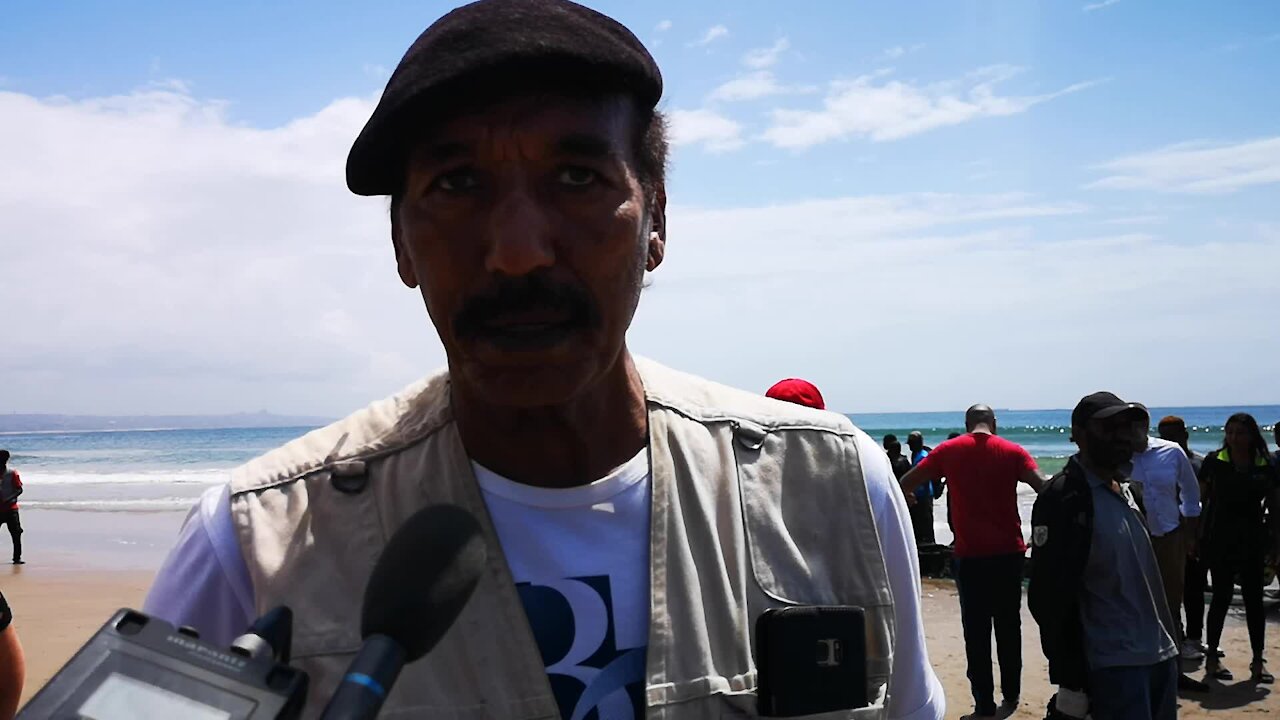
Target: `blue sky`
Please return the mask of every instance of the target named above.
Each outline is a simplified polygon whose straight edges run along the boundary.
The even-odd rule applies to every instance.
[[[631,338],[638,352],[752,390],[788,374],[814,378],[835,407],[852,412],[962,407],[977,400],[1010,407],[1061,407],[1101,386],[1156,404],[1280,402],[1274,373],[1280,338],[1274,327],[1280,288],[1280,7],[1271,2],[763,2],[593,2],[628,26],[651,48],[663,71],[674,136],[670,255],[647,292]],[[0,243],[19,291],[0,390],[15,410],[83,412],[196,412],[253,409],[337,414],[387,393],[443,361],[415,297],[395,288],[380,204],[344,194],[340,161],[392,68],[413,38],[452,3],[214,3],[24,4],[0,9],[0,150],[22,170],[0,184]],[[317,277],[354,291],[314,290]],[[1228,349],[1209,340],[1215,332],[1235,338]]]

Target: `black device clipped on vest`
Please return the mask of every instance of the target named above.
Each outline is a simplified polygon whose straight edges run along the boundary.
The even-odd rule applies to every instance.
[[[808,715],[866,707],[868,703],[865,614],[863,608],[854,606],[793,606],[766,610],[756,621],[757,687],[758,714],[764,717],[784,717]]]
[[[403,667],[429,652],[456,620],[475,589],[488,558],[479,524],[468,512],[454,505],[435,505],[416,512],[395,532],[377,562],[365,589],[361,621],[362,645],[320,717],[324,720],[360,720],[376,717]]]
[[[128,608],[119,610],[29,702],[17,716],[22,720],[87,717],[102,720],[145,718],[181,718],[188,720],[291,720],[299,716],[305,703],[308,676],[277,659],[288,658],[292,616],[287,608],[277,608],[254,623],[229,649],[201,640],[193,628],[177,628],[162,620]]]

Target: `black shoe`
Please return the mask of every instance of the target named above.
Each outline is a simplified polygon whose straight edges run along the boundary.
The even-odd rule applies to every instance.
[[[1047,705],[1046,714],[1044,720],[1079,720],[1078,718],[1068,715],[1057,708],[1057,694],[1055,693],[1050,699]]]
[[[1210,692],[1210,686],[1203,682],[1194,679],[1185,674],[1179,674],[1177,685],[1178,690],[1197,692]]]
[[[1251,663],[1250,667],[1251,671],[1251,680],[1256,683],[1265,684],[1270,684],[1274,683],[1274,676],[1266,670],[1265,661],[1260,658],[1255,658]]]
[[[1205,666],[1207,676],[1220,681],[1233,681],[1233,674],[1227,669],[1214,657]]]
[[[1019,706],[1020,702],[1019,697],[1015,696],[1011,697],[1006,696],[1003,699],[1000,707],[1003,709],[1014,710]]]
[[[976,717],[993,717],[997,716],[997,707],[993,702],[989,705],[983,705],[977,706],[973,715]]]
[[[26,564],[24,563],[26,562],[19,558],[15,558],[12,562],[12,564],[17,565],[21,565]]]

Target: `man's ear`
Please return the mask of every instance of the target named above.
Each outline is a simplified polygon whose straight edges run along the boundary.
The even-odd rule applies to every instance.
[[[650,202],[650,229],[648,243],[646,270],[651,272],[659,266],[664,258],[667,226],[665,213],[666,203],[665,184],[659,183]]]
[[[413,289],[418,287],[418,282],[412,258],[405,245],[397,210],[394,205],[391,214],[391,236],[396,262],[398,275],[406,287]]]

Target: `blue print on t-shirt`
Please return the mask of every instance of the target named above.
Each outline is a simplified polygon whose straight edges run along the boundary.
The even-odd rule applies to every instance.
[[[617,648],[612,597],[608,575],[562,579],[539,584],[519,583],[517,587],[543,660],[563,720],[639,720],[643,718],[645,647]]]

